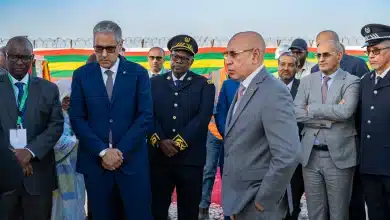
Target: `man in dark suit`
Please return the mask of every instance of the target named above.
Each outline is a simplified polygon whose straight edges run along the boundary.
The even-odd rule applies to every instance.
[[[297,93],[300,82],[300,80],[296,79],[295,76],[298,71],[298,65],[300,61],[293,53],[288,52],[281,55],[278,59],[278,75],[280,80],[287,86],[294,100]],[[286,220],[297,220],[301,210],[300,207],[300,201],[302,196],[304,192],[304,185],[302,173],[302,166],[303,165],[299,164],[296,169],[294,173],[290,182],[290,186],[287,191],[287,194],[289,202],[289,208],[287,213]],[[300,133],[303,127],[302,123],[298,123],[299,133]]]
[[[198,220],[198,209],[201,198],[202,190],[203,169],[206,157],[206,143],[208,127],[213,111],[215,87],[211,81],[190,71],[190,67],[194,61],[194,56],[198,50],[196,42],[192,37],[185,35],[179,35],[172,38],[168,43],[168,48],[171,52],[171,71],[151,78],[152,92],[154,108],[154,128],[149,138],[150,148],[151,179],[152,189],[152,207],[155,220],[166,220],[173,190],[176,185],[178,204],[178,220]]]
[[[21,187],[17,190],[4,196],[2,203],[5,207],[7,219],[20,219],[43,220],[50,219],[52,203],[52,192],[56,187],[56,179],[54,153],[53,148],[63,132],[63,118],[62,111],[59,99],[59,92],[56,85],[48,81],[28,75],[28,71],[32,63],[34,57],[32,44],[26,37],[19,36],[10,39],[6,46],[6,60],[9,74],[4,74],[0,76],[0,93],[3,106],[0,110],[1,131],[0,138],[5,138],[7,145],[0,147],[14,148],[15,155],[25,174]]]
[[[3,46],[4,47],[0,47],[0,70],[1,68],[6,69],[5,53],[5,47]]]
[[[365,201],[363,190],[363,185],[359,173],[359,165],[357,165],[355,169],[355,173],[353,183],[352,193],[349,210],[350,214],[349,218],[355,220],[366,220]],[[340,68],[345,71],[360,78],[365,74],[369,72],[369,68],[368,68],[366,63],[363,59],[345,54],[345,49],[340,64]],[[319,33],[316,38],[316,42],[317,46],[321,41],[333,41],[340,42],[339,37],[337,33],[331,30],[324,30]],[[312,73],[319,71],[319,67],[317,63],[311,70]]]
[[[360,148],[361,154],[360,163],[360,171],[365,193],[368,211],[368,216],[370,220],[375,220],[390,219],[390,142],[389,137],[390,123],[388,123],[390,118],[390,104],[389,100],[390,92],[390,26],[379,24],[369,24],[362,27],[361,32],[362,36],[366,38],[366,51],[373,71],[363,76],[361,80],[359,103],[358,107],[360,139]]]
[[[75,71],[73,77],[70,110],[70,117],[73,129],[80,142],[79,146],[77,170],[84,175],[88,198],[94,220],[121,219],[143,219],[148,220],[152,219],[150,204],[151,200],[148,163],[148,151],[146,141],[146,135],[152,123],[152,101],[150,91],[150,83],[147,71],[142,66],[126,60],[119,54],[122,43],[122,30],[116,23],[109,21],[101,21],[94,28],[94,47],[98,62],[93,62],[81,67]],[[121,206],[123,206],[124,213],[122,213]]]

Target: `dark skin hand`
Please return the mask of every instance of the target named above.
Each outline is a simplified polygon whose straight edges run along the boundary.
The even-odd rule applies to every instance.
[[[15,149],[14,151],[18,161],[21,165],[22,167],[26,167],[29,163],[30,165],[30,160],[32,159],[32,155],[29,150],[25,149]]]
[[[171,157],[178,153],[178,151],[177,146],[175,141],[169,139],[165,139],[165,140],[160,141],[160,147],[163,152],[166,156]]]
[[[30,163],[25,167],[23,167],[23,171],[25,176],[32,176],[33,174],[33,169],[31,163]]]

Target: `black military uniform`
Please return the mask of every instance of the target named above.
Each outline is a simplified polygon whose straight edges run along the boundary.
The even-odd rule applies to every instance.
[[[173,190],[175,186],[176,188],[178,203],[178,212],[179,220],[197,220],[198,214],[198,207],[201,199],[203,168],[205,163],[206,151],[205,147],[208,129],[208,124],[211,118],[213,111],[215,88],[211,81],[190,71],[186,72],[184,77],[179,84],[173,81],[174,77],[171,71],[151,78],[151,85],[154,108],[154,128],[149,137],[149,139],[152,198],[152,209],[155,220],[166,220]],[[187,51],[194,55],[198,52],[198,47],[195,41],[192,37],[184,35],[180,35],[171,39],[168,43],[168,48],[170,51],[181,50]],[[159,142],[166,139],[170,139],[176,142],[179,152],[175,155],[171,157],[166,156],[160,148]]]
[[[378,77],[375,70],[364,75],[361,80],[361,87],[359,104],[361,151],[361,161],[360,170],[364,188],[368,210],[369,220],[379,220],[390,219],[390,141],[389,137],[390,131],[390,73],[389,68]],[[390,26],[375,24],[370,24],[362,27],[361,34],[366,38],[366,45],[370,51],[375,48],[380,49],[380,55],[389,54],[390,50],[379,44],[385,40],[390,40]],[[368,56],[380,56],[372,54]]]

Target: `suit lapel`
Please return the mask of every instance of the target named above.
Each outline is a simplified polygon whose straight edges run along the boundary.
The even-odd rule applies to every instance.
[[[236,121],[249,102],[250,100],[257,90],[259,85],[258,84],[264,81],[264,80],[268,75],[268,73],[264,66],[261,71],[254,77],[252,81],[249,85],[244,94],[239,101],[239,102],[234,115],[232,114],[237,98],[237,91],[234,99],[230,107],[228,116],[229,115],[231,119],[228,125],[228,127],[226,133],[227,135]]]
[[[5,117],[0,119],[6,123],[2,125],[7,127],[6,128],[6,129],[13,128],[15,128],[18,115],[18,112],[16,103],[15,94],[12,86],[7,74],[5,74],[0,76],[0,93],[2,96],[3,105],[2,110],[7,112],[7,113],[9,117]]]
[[[388,73],[387,73],[385,77],[383,79],[379,80],[379,82],[374,85],[374,90],[377,90],[385,87],[390,86],[390,72]],[[374,73],[374,80],[373,80],[375,84],[375,79],[376,75]]]
[[[120,58],[119,64],[115,79],[115,82],[113,86],[113,90],[111,100],[111,104],[114,104],[116,97],[121,94],[120,93],[122,87],[125,86],[126,82],[127,81],[123,80],[123,77],[125,77],[129,74],[125,69],[124,65],[125,60],[121,57]],[[108,99],[108,94],[107,97]]]
[[[335,76],[334,77],[333,81],[328,90],[326,99],[326,103],[329,104],[333,104],[333,97],[337,95],[337,94],[340,90],[340,87],[342,87],[344,83],[344,81],[346,77],[346,72],[339,69]]]
[[[293,99],[295,99],[295,95],[296,96],[300,81],[298,79],[294,79],[293,82],[290,92],[291,96],[292,94]]]
[[[26,102],[26,109],[24,117],[24,125],[27,130],[33,129],[32,128],[35,121],[36,121],[35,116],[36,107],[39,106],[39,99],[41,96],[41,90],[39,86],[39,82],[37,78],[35,77],[30,77],[29,85],[28,90],[28,96]]]

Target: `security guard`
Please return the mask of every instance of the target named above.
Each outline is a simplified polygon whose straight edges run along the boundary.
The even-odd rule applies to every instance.
[[[359,106],[361,143],[361,159],[360,172],[361,172],[368,210],[368,215],[370,220],[379,220],[390,219],[390,141],[389,137],[390,125],[390,103],[389,99],[390,95],[390,26],[378,24],[370,24],[365,26],[361,29],[361,33],[365,38],[369,63],[374,70],[362,76]]]
[[[198,50],[198,45],[192,37],[185,35],[179,35],[174,37],[169,41],[167,46],[171,53],[170,57],[171,71],[151,78],[151,84],[155,122],[153,130],[149,137],[152,198],[152,210],[155,220],[166,220],[173,190],[176,186],[178,209],[178,220],[198,220],[198,206],[201,199],[203,168],[205,164],[206,150],[205,146],[207,137],[208,127],[213,111],[215,87],[211,81],[189,70],[194,61],[194,56]]]

